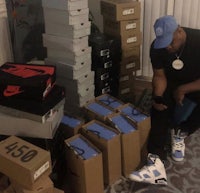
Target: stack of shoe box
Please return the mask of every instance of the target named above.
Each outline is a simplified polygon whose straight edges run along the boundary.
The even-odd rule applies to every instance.
[[[7,17],[7,8],[6,7],[5,0],[0,0],[0,17]]]
[[[111,94],[115,96],[117,93],[117,83],[116,74],[118,74],[119,64],[121,57],[120,41],[116,38],[110,38],[105,35],[105,34],[99,32],[97,33],[90,34],[89,43],[92,48],[92,70],[94,70],[95,74],[95,97],[100,95],[103,94],[107,93]]]
[[[90,26],[89,15],[88,0],[60,0],[56,1],[52,0],[43,0],[42,3],[44,15],[45,25],[45,34],[43,34],[43,44],[47,49],[47,57],[45,60],[45,64],[55,64],[57,68],[57,82],[64,87],[66,92],[65,112],[79,113],[82,105],[86,103],[89,99],[94,98],[94,73],[91,69],[91,48],[88,43],[88,37],[90,33]]]
[[[0,0],[0,66],[6,62],[7,61],[13,61],[12,47],[11,45],[10,34],[8,22],[8,18],[6,5],[5,0]]]
[[[4,63],[0,68],[0,135],[15,135],[23,137],[39,138],[46,139],[52,139],[60,123],[64,113],[64,109],[65,95],[64,88],[56,84],[56,70],[55,66],[48,65],[26,64],[8,63]]]
[[[9,184],[4,183],[5,186],[2,192],[7,193],[26,193],[30,192],[35,193],[35,192],[40,193],[53,193],[57,192],[62,193],[65,191],[55,188],[53,183],[49,176],[52,170],[51,163],[51,157],[49,152],[15,136],[11,136],[0,142],[0,172],[4,174],[9,180]]]
[[[122,100],[130,99],[134,97],[133,88],[134,81],[133,72],[140,69],[140,46],[141,42],[140,21],[140,2],[136,1],[126,0],[101,0],[101,13],[103,16],[103,27],[104,33],[110,36],[120,38],[121,42],[122,56],[120,63],[119,78],[119,86],[118,97],[124,99]]]

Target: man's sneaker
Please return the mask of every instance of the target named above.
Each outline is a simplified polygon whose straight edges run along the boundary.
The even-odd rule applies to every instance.
[[[171,134],[172,150],[172,156],[173,160],[178,161],[183,161],[183,160],[185,156],[185,147],[184,138],[187,136],[182,134],[182,136],[180,131],[175,132],[175,131],[173,128]]]
[[[147,160],[147,165],[146,165],[141,169],[137,171],[135,171],[129,175],[129,178],[134,181],[141,182],[149,183],[154,184],[160,184],[167,185],[167,180],[165,168],[163,163],[157,155],[151,154],[149,152]]]

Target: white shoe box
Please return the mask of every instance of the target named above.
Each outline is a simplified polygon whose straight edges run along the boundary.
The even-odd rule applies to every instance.
[[[91,29],[90,30],[91,22],[88,22],[90,21],[79,23],[75,25],[62,24],[56,23],[52,23],[49,21],[45,21],[45,29],[46,33],[59,36],[71,38],[71,39],[78,38],[90,35]]]
[[[89,10],[88,8],[84,9],[76,10],[75,11],[61,10],[49,8],[43,8],[43,11],[45,22],[47,21],[47,22],[63,24],[74,25],[79,23],[83,23],[89,21]]]
[[[63,63],[69,64],[70,65],[77,66],[77,68],[81,68],[81,66],[85,65],[86,62],[86,64],[89,63],[91,64],[92,60],[91,57],[91,53],[87,53],[87,54],[80,56],[76,57],[75,59],[71,59],[66,57],[48,57],[49,60],[58,62]]]
[[[72,105],[75,106],[82,107],[91,100],[93,100],[95,98],[94,94],[94,90],[91,90],[87,95],[83,96],[75,95],[72,97],[70,97],[66,98],[65,107],[68,106]]]
[[[79,57],[89,54],[91,55],[91,47],[87,47],[85,48],[75,52],[71,51],[67,49],[63,49],[49,48],[47,50],[47,56],[51,58],[58,58],[63,59],[67,58],[71,60],[75,61],[77,57]]]
[[[66,94],[66,98],[67,98],[72,95],[86,96],[92,89],[93,92],[94,88],[94,73],[93,71],[89,71],[85,73],[77,79],[69,79],[64,77],[58,76],[57,81],[57,83],[65,88]]]
[[[91,70],[91,64],[90,62],[86,63],[85,62],[82,66],[70,65],[66,63],[58,62],[53,61],[47,58],[45,60],[45,64],[54,65],[56,66],[56,72],[58,76],[63,77],[67,77],[69,79],[77,79],[85,73],[83,72],[87,72]]]
[[[72,39],[72,38],[58,36],[47,34],[43,34],[43,46],[49,48],[65,49],[69,49],[71,51],[75,52],[81,49],[88,47],[88,36],[80,37],[81,38],[76,38]]]
[[[37,122],[39,121],[34,121],[29,119],[12,116],[6,114],[0,113],[0,123],[1,121],[0,128],[0,134],[3,135],[13,135],[25,137],[44,138],[48,139],[52,139],[61,121],[64,114],[64,104],[56,110],[52,115],[52,116],[47,119],[45,123]]]
[[[76,10],[81,9],[88,8],[88,0],[75,0],[77,1],[71,0],[42,0],[42,5],[43,7],[54,8],[64,10]]]

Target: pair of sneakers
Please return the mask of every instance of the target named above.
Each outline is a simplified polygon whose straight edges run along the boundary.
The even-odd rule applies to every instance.
[[[147,165],[146,165],[141,169],[137,171],[135,171],[129,175],[129,178],[134,181],[141,182],[149,183],[154,184],[158,184],[167,185],[167,178],[165,168],[163,163],[157,155],[149,153],[147,159]],[[182,132],[179,130],[175,131],[174,128],[171,132],[172,152],[172,158],[176,161],[181,161],[184,159],[185,153],[185,145],[184,140],[187,135],[187,134]]]

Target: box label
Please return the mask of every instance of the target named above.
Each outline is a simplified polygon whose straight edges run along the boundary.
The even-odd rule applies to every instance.
[[[125,27],[126,30],[135,29],[136,27],[136,23],[129,23],[131,24],[127,24]]]
[[[34,180],[35,180],[47,170],[50,166],[49,161],[46,162],[46,163],[42,165],[39,169],[35,171],[34,176]]]
[[[134,68],[136,65],[134,62],[132,63],[130,63],[126,65],[126,69]]]
[[[130,8],[132,9],[127,9],[122,12],[122,15],[127,15],[134,14],[134,8]]]
[[[127,43],[129,44],[130,43],[137,42],[137,37],[131,37],[127,39]]]

